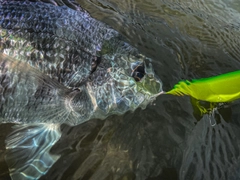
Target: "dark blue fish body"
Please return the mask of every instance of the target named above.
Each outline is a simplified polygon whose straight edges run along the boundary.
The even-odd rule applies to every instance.
[[[56,6],[48,3],[12,0],[0,0],[0,51],[5,54],[28,64],[46,75],[53,80],[58,82],[64,87],[69,88],[69,92],[79,87],[82,95],[69,98],[67,94],[57,99],[67,99],[71,105],[70,109],[78,114],[78,121],[59,121],[62,122],[67,122],[74,125],[81,123],[91,118],[105,118],[112,114],[122,114],[127,111],[135,109],[140,106],[145,107],[156,95],[161,89],[161,82],[155,76],[152,67],[143,64],[150,59],[139,53],[137,49],[122,40],[122,37],[114,30],[105,24],[94,19],[84,10],[76,11],[65,6]],[[137,64],[142,64],[144,68],[141,73],[135,73]],[[84,104],[89,104],[90,107],[86,116]],[[140,82],[134,81],[139,78],[144,80]],[[43,110],[38,113],[48,114]],[[53,122],[51,117],[48,122]],[[131,76],[136,76],[135,80]],[[25,84],[25,89],[29,85]],[[23,122],[20,117],[19,122]],[[14,120],[8,121],[15,122]]]
[[[0,0],[0,123],[11,122],[21,124],[6,140],[6,146],[7,151],[6,158],[12,179],[37,179],[46,173],[59,157],[48,152],[61,135],[60,124],[65,123],[76,125],[93,118],[103,119],[112,114],[122,114],[128,111],[133,111],[139,107],[145,108],[147,104],[155,99],[162,91],[161,81],[156,77],[151,64],[151,59],[141,54],[138,50],[122,40],[121,35],[108,26],[94,19],[85,11],[81,9],[76,11],[65,6],[59,6],[41,2],[36,2],[12,0]],[[20,155],[21,151],[26,153]]]
[[[2,123],[9,122],[29,124],[34,123],[66,123],[74,125],[89,119],[93,110],[92,103],[88,98],[88,95],[84,91],[74,90],[67,88],[58,82],[52,79],[48,76],[42,73],[25,62],[18,61],[5,55],[0,54],[0,103],[0,119]],[[76,97],[79,102],[78,105],[78,110],[74,109],[72,104]],[[79,109],[81,109],[81,113],[76,113]]]
[[[0,50],[6,54],[10,55],[18,59],[26,61],[33,66],[48,74],[49,76],[58,80],[67,86],[75,87],[90,75],[92,68],[92,64],[96,58],[100,53],[103,42],[118,36],[118,33],[104,24],[90,17],[86,11],[75,11],[65,6],[60,7],[45,3],[40,2],[18,1],[5,1],[0,1]]]

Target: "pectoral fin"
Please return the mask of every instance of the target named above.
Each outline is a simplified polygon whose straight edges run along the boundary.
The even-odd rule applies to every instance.
[[[15,126],[15,130],[7,137],[6,142],[6,146],[7,152],[5,158],[9,168],[10,174],[12,180],[30,180],[37,179],[44,175],[52,165],[56,162],[60,155],[54,155],[49,152],[51,148],[59,139],[61,135],[60,128],[59,124],[46,124],[42,123],[42,124],[18,125]]]

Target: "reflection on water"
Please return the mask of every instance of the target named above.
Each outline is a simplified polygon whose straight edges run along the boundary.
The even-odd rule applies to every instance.
[[[42,179],[150,179],[179,179],[183,180],[202,179],[239,179],[240,157],[239,151],[240,123],[240,101],[232,102],[227,106],[222,107],[211,117],[206,114],[202,116],[197,115],[189,97],[160,96],[154,103],[144,110],[138,110],[133,113],[128,113],[122,116],[113,116],[104,121],[98,120],[92,120],[76,127],[62,126],[63,135],[59,142],[52,148],[52,153],[61,154],[61,158]],[[129,42],[154,59],[153,63],[157,74],[162,79],[164,90],[168,90],[181,79],[186,79],[206,77],[236,70],[240,68],[239,37],[240,24],[239,20],[240,12],[240,3],[236,0],[208,1],[196,1],[176,0],[172,1],[142,0],[138,1],[130,0],[124,0],[120,3],[116,0],[94,0],[82,1],[78,0],[82,7],[86,9],[92,16],[107,23],[127,37]],[[7,173],[6,166],[1,158],[1,176],[5,178]],[[211,126],[209,117],[217,122],[216,126]],[[7,133],[1,131],[1,138]]]

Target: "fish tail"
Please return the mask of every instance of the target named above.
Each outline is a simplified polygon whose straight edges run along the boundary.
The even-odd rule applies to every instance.
[[[5,142],[7,151],[6,154],[5,159],[8,165],[10,174],[12,180],[28,180],[39,179],[43,175],[47,173],[50,168],[58,159],[61,155],[54,155],[50,153],[50,150],[55,143],[59,140],[61,135],[60,128],[60,124],[55,124],[37,123],[39,124],[17,125],[14,126],[15,130],[8,136]]]

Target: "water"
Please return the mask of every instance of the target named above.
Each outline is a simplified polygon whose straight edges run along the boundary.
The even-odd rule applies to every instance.
[[[240,135],[240,101],[236,101],[220,108],[212,117],[208,115],[201,115],[199,111],[189,97],[166,96],[159,96],[156,101],[144,110],[139,109],[132,113],[128,113],[121,116],[112,116],[104,121],[94,119],[76,127],[62,126],[63,135],[60,140],[52,149],[52,153],[60,154],[61,158],[56,162],[50,170],[42,179],[148,179],[179,180],[206,179],[240,179],[240,155],[239,151],[240,143],[239,139]],[[120,3],[116,0],[96,0],[82,1],[78,0],[81,5],[94,17],[110,25],[124,35],[130,43],[152,58],[156,72],[163,82],[163,90],[168,90],[180,80],[212,76],[240,69],[239,37],[240,21],[240,3],[236,0],[208,1],[172,1],[124,0]],[[9,178],[6,165],[3,160],[4,146],[3,142],[6,135],[10,130],[10,125],[1,125],[0,140],[1,163],[0,178],[4,179]],[[216,126],[211,126],[210,122],[216,122]]]

